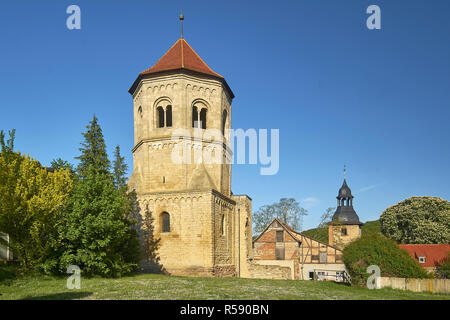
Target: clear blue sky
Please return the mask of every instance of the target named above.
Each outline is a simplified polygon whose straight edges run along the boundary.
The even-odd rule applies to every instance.
[[[347,180],[355,195],[354,206],[362,221],[377,219],[385,208],[413,195],[430,195],[450,199],[450,18],[450,1],[309,0],[301,1],[85,1],[3,0],[0,4],[0,130],[17,129],[16,145],[18,150],[31,155],[47,166],[53,158],[60,157],[75,163],[82,132],[94,113],[99,117],[111,155],[115,144],[120,145],[130,168],[133,143],[132,100],[128,90],[139,72],[153,65],[179,37],[178,15],[181,7],[185,16],[185,38],[211,68],[224,76],[236,95],[233,105],[232,124],[234,128],[280,128],[280,172],[273,176],[260,176],[258,166],[233,165],[232,189],[235,194],[245,193],[252,197],[254,210],[285,197],[293,197],[309,210],[304,227],[315,227],[325,208],[335,205],[337,192],[342,182],[344,162],[348,167]],[[80,5],[82,13],[82,30],[70,31],[66,28],[66,7],[71,4]],[[366,9],[371,3],[381,6],[382,29],[373,31],[366,29]]]

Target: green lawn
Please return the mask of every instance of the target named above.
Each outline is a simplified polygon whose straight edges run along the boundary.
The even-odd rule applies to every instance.
[[[144,274],[114,279],[92,278],[82,278],[80,290],[70,290],[66,288],[66,278],[51,277],[38,275],[32,276],[17,276],[12,273],[3,272],[3,276],[0,279],[0,299],[156,299],[298,299],[445,299],[450,300],[450,295],[441,295],[426,293],[416,293],[391,289],[371,290],[364,288],[355,288],[332,282],[241,279],[231,278],[198,278],[180,277],[150,274]]]

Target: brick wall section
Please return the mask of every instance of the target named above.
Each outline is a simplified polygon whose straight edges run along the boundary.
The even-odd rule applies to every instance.
[[[277,259],[276,254],[276,248],[284,248],[284,259],[288,260],[293,259],[304,263],[342,263],[342,251],[337,248],[298,233],[288,232],[277,223],[272,222],[269,226],[254,242],[254,247],[253,258],[259,260],[273,260]],[[276,241],[276,231],[283,231],[283,241],[281,242]],[[321,253],[326,260],[320,260]]]

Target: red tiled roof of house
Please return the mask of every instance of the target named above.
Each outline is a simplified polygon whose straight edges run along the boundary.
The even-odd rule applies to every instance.
[[[438,265],[447,256],[450,251],[450,244],[399,244],[399,247],[407,251],[413,259],[418,260],[419,257],[425,257],[425,263],[419,263],[425,267],[434,267]]]
[[[179,39],[152,67],[140,73],[142,75],[165,71],[181,69],[185,69],[193,71],[218,77],[223,79],[223,77],[212,70],[200,57],[184,39]]]

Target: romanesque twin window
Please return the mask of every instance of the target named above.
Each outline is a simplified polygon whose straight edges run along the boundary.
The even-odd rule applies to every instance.
[[[200,112],[198,112],[198,108],[195,106],[193,106],[192,113],[192,126],[193,128],[197,128],[206,129],[206,119],[207,109],[205,108],[201,108]]]
[[[159,128],[168,127],[172,127],[172,107],[171,105],[167,105],[165,109],[161,106],[157,107],[157,127]]]

